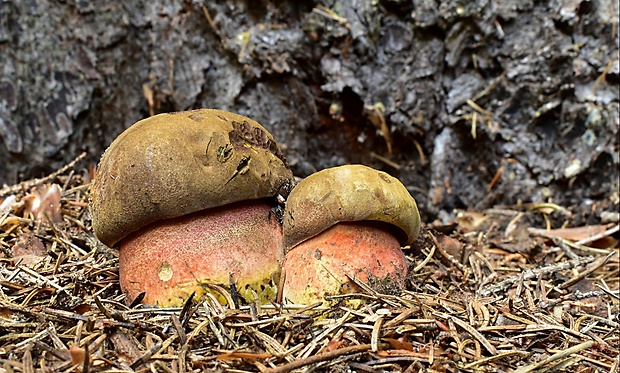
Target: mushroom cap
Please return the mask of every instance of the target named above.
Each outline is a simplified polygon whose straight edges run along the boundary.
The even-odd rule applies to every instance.
[[[401,245],[407,245],[414,241],[420,231],[420,217],[415,200],[400,181],[384,172],[361,165],[346,165],[322,170],[309,176],[300,182],[291,192],[286,203],[283,222],[284,242],[287,250],[340,222],[363,221],[377,221],[387,223],[397,228],[397,237]]]
[[[201,109],[192,111],[161,114],[139,121],[118,136],[103,155],[91,188],[90,208],[94,233],[105,245],[112,246],[130,233],[158,220],[177,217],[202,210],[240,201],[272,197],[281,194],[286,195],[293,181],[293,177],[272,135],[255,121],[243,116],[219,110]]]

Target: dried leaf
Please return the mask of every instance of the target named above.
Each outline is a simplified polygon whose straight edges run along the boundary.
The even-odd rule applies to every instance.
[[[43,243],[33,234],[29,232],[24,232],[19,238],[16,244],[12,247],[11,251],[14,262],[21,260],[20,264],[30,267],[44,259],[47,253]]]
[[[480,229],[483,224],[489,219],[489,216],[482,213],[469,211],[460,211],[457,216],[456,220],[458,224],[461,231],[466,233],[467,232],[475,231]]]
[[[6,210],[14,208],[14,206],[17,202],[16,201],[16,197],[15,195],[11,195],[6,198],[0,204],[0,213],[4,213]]]
[[[346,344],[346,341],[344,341],[339,338],[332,338],[322,350],[321,353],[331,352],[340,348],[345,344]]]
[[[459,241],[451,237],[447,236],[443,234],[437,234],[437,239],[444,251],[451,255],[455,258],[461,258],[462,256],[463,244]]]
[[[550,230],[531,228],[529,230],[531,233],[543,235],[546,237],[554,237],[561,238],[573,241],[579,241],[604,232],[611,226],[605,225],[590,225],[586,226],[569,228],[552,229]]]
[[[71,345],[69,350],[71,357],[72,363],[74,366],[77,365],[83,365],[85,360],[85,349],[81,348],[80,347],[75,345]]]
[[[55,184],[46,184],[35,187],[29,194],[24,197],[25,206],[24,211],[26,213],[31,212],[36,220],[46,221],[48,219],[54,223],[59,223],[63,221],[60,208],[61,194],[61,189],[59,185]]]
[[[382,338],[382,340],[388,342],[391,346],[393,349],[402,350],[413,351],[413,344],[399,339],[387,338]]]
[[[14,321],[12,320],[15,315],[15,312],[6,307],[0,307],[0,319],[2,319],[8,321]]]

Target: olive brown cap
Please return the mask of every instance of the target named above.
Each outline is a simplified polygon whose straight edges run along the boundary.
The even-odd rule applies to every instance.
[[[340,222],[365,221],[376,221],[386,223],[398,228],[401,234],[397,237],[401,245],[407,245],[414,241],[420,231],[420,217],[415,200],[400,181],[384,172],[361,165],[345,165],[320,171],[309,176],[300,182],[291,192],[286,203],[283,224],[284,241],[287,250]]]
[[[153,222],[239,201],[272,197],[280,193],[286,195],[292,184],[293,177],[272,135],[255,121],[243,116],[219,110],[201,109],[184,112],[161,114],[139,121],[117,137],[103,155],[91,188],[90,206],[94,233],[105,245],[112,246],[129,234]]]

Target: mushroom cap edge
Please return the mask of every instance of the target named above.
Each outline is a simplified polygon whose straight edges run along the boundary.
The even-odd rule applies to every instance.
[[[400,181],[384,172],[362,165],[346,165],[326,169],[315,173],[302,180],[291,192],[286,203],[283,221],[284,244],[287,250],[340,222],[351,221],[375,221],[389,224],[397,228],[401,233],[398,238],[402,246],[412,243],[420,232],[420,216],[415,200]]]
[[[94,233],[105,245],[112,246],[130,233],[156,221],[245,200],[267,198],[282,194],[287,194],[293,182],[293,176],[272,135],[256,121],[237,114],[211,109],[200,109],[190,111],[160,114],[137,122],[119,135],[102,155],[90,192],[90,209]]]

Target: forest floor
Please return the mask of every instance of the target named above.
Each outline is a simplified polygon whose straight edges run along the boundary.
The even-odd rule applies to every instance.
[[[222,307],[213,297],[189,300],[183,308],[151,308],[127,305],[118,283],[118,252],[101,244],[92,233],[88,208],[88,187],[94,169],[77,169],[71,164],[46,178],[33,180],[0,190],[0,346],[0,372],[95,372],[108,370],[129,372],[248,371],[273,372],[303,371],[472,372],[618,372],[620,341],[618,224],[571,227],[571,211],[554,204],[506,206],[480,211],[460,211],[452,224],[428,223],[416,243],[404,249],[410,262],[408,289],[399,295],[383,295],[360,283],[359,293],[331,297],[329,305],[248,304],[235,308],[228,293],[221,294],[230,302]],[[549,229],[542,223],[551,218],[565,220],[567,228]]]

